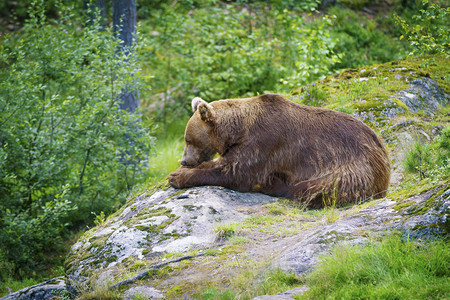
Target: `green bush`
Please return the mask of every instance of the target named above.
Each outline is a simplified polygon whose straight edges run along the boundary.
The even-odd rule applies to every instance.
[[[16,19],[23,21],[29,17],[28,11],[30,6],[35,5],[40,1],[38,0],[23,0],[19,1],[0,1],[0,17],[5,19],[10,22]],[[45,15],[50,16],[56,17],[58,13],[58,6],[61,0],[47,0],[42,3],[42,11]],[[84,0],[71,0],[72,4],[77,7],[77,12],[80,12],[84,4]]]
[[[337,7],[333,7],[328,12],[336,17],[333,26],[332,35],[336,41],[335,52],[340,54],[339,61],[334,68],[340,69],[345,68],[355,68],[376,63],[382,63],[398,59],[406,54],[404,48],[403,44],[399,42],[397,38],[390,36],[379,29],[376,22],[369,20],[363,20],[361,16],[350,10]]]
[[[407,153],[404,163],[406,171],[411,172],[409,173],[414,173],[419,172],[421,179],[425,178],[426,170],[430,169],[431,165],[431,158],[430,154],[431,148],[430,144],[424,144],[420,142],[415,144],[413,149]]]
[[[18,34],[5,36],[0,46],[0,196],[0,247],[3,259],[8,261],[14,275],[23,275],[38,270],[39,258],[56,247],[67,227],[71,225],[83,224],[93,219],[91,212],[111,212],[121,204],[127,191],[142,180],[151,143],[148,130],[138,115],[130,114],[119,110],[120,95],[125,87],[132,87],[140,81],[137,76],[131,77],[130,73],[137,69],[134,61],[117,52],[118,44],[109,31],[100,32],[96,26],[87,27],[80,24],[70,10],[63,9],[60,19],[55,24],[47,22],[42,1],[30,9],[30,18]]]
[[[411,19],[406,20],[396,15],[396,20],[403,30],[403,34],[400,38],[406,38],[413,48],[412,55],[429,54],[435,54],[450,55],[450,37],[448,33],[450,30],[450,7],[443,7],[426,0],[422,0],[422,2],[418,13],[414,14]]]
[[[148,10],[149,17],[141,23],[140,30],[141,59],[144,70],[153,75],[151,82],[151,94],[143,92],[144,104],[164,126],[175,116],[190,114],[189,101],[197,95],[209,101],[224,98],[252,96],[267,92],[287,92],[320,79],[339,69],[360,67],[367,64],[382,63],[401,58],[406,55],[408,45],[393,36],[391,18],[381,14],[372,20],[365,18],[353,11],[335,6],[328,10],[329,16],[316,12],[318,1],[302,1],[304,7],[297,1],[235,1],[219,2],[179,1],[170,5],[161,4],[158,9]]]
[[[291,69],[287,69],[285,73],[288,74],[285,78],[281,79],[282,84],[291,89],[298,87],[323,78],[327,75],[329,75],[339,61],[339,54],[335,50],[337,41],[331,34],[331,28],[333,25],[333,20],[327,15],[309,24],[303,23],[302,19],[297,17],[292,18],[287,14],[279,16],[285,20],[291,18],[289,25],[289,29],[285,28],[285,33],[289,36],[288,41],[292,38],[292,42],[288,42],[286,46],[292,48],[287,51],[294,53],[288,58],[287,62],[293,62],[295,66]]]

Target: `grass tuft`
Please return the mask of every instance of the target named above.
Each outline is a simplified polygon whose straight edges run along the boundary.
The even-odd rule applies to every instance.
[[[236,224],[231,224],[220,224],[215,228],[215,232],[217,236],[217,240],[225,240],[230,238],[234,236],[236,232]]]
[[[293,273],[283,271],[279,269],[268,269],[265,273],[261,274],[252,282],[243,283],[240,290],[229,289],[225,290],[219,290],[212,287],[201,294],[201,299],[248,299],[252,299],[256,296],[261,295],[276,295],[277,293],[286,291],[298,286],[301,285],[301,281],[299,277]],[[248,277],[244,277],[241,279],[248,279]]]

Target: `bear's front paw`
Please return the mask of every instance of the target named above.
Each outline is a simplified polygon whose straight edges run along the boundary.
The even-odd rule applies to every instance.
[[[170,183],[172,187],[180,189],[180,188],[184,188],[188,187],[186,183],[187,178],[189,178],[190,177],[186,175],[189,173],[189,169],[187,168],[183,168],[183,167],[171,173],[170,174],[168,178]]]

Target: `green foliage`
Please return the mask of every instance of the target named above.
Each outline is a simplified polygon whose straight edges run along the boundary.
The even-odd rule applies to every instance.
[[[28,12],[30,6],[34,5],[40,1],[32,0],[23,0],[19,1],[0,1],[0,18],[12,18],[13,16],[19,20],[19,21],[27,19],[29,16]],[[58,13],[58,7],[60,3],[60,0],[47,0],[42,2],[42,12],[47,16],[51,16],[55,17]],[[81,11],[84,4],[84,0],[71,0],[72,4],[78,9],[77,12]]]
[[[448,284],[450,273],[450,249],[444,241],[433,241],[423,244],[413,241],[404,241],[397,234],[378,242],[362,245],[348,245],[337,247],[330,256],[324,257],[320,263],[307,278],[307,284],[311,289],[301,296],[294,297],[298,299],[444,299],[450,297],[450,288]]]
[[[294,52],[290,59],[295,63],[295,68],[286,72],[289,76],[285,79],[281,79],[282,84],[287,86],[291,89],[306,84],[319,79],[323,79],[325,75],[329,75],[334,66],[339,62],[339,55],[334,51],[337,41],[331,34],[330,28],[333,24],[332,20],[327,15],[310,24],[304,24],[301,18],[295,17],[291,17],[290,29],[286,31],[291,37],[293,41],[288,52]],[[284,19],[288,18],[288,14],[279,16]]]
[[[29,278],[28,278],[18,281],[6,278],[1,280],[4,281],[0,283],[0,296],[2,297],[7,295],[12,291],[17,291],[21,289],[41,283],[41,282],[35,279]],[[3,269],[3,268],[2,264],[0,266],[0,270],[6,270],[10,271],[7,269]],[[4,261],[3,260],[0,256],[0,265],[2,261]]]
[[[315,83],[310,84],[312,85],[307,85],[303,87],[302,87],[300,96],[299,97],[298,102],[299,102],[306,105],[313,106],[320,106],[325,103],[327,102],[328,98],[326,91],[322,90],[320,86],[319,86]]]
[[[134,86],[138,81],[136,77],[131,78],[130,74],[136,67],[135,63],[117,51],[118,43],[109,31],[100,32],[96,26],[82,28],[70,11],[61,6],[61,18],[53,25],[46,20],[43,1],[37,1],[30,9],[30,17],[19,34],[6,36],[0,46],[0,199],[0,247],[3,258],[7,260],[12,273],[19,276],[39,271],[39,260],[45,252],[55,249],[67,227],[92,220],[91,212],[111,212],[121,204],[127,191],[143,180],[147,157],[151,144],[148,131],[138,115],[129,114],[119,110],[120,96],[124,87]]]
[[[180,161],[183,151],[185,143],[184,140],[184,132],[187,121],[187,118],[181,118],[171,122],[165,126],[161,126],[154,131],[156,136],[155,149],[156,151],[149,158],[149,167],[147,179],[144,186],[152,186],[164,179],[166,179],[169,173],[174,171],[180,167]]]
[[[124,299],[123,295],[117,291],[112,291],[105,288],[101,289],[99,289],[94,291],[83,294],[76,299],[83,300],[117,300]]]
[[[437,180],[441,178],[445,179],[450,176],[450,127],[447,127],[442,130],[442,134],[435,139],[432,143],[428,143],[418,142],[414,145],[413,149],[407,152],[404,164],[406,171],[413,173],[419,173],[421,179],[427,178],[431,180]]]
[[[437,162],[443,166],[449,166],[450,162],[450,127],[446,126],[442,131],[442,133],[439,137],[436,142],[436,146],[438,150],[437,161]]]
[[[151,18],[143,23],[140,29],[141,34],[139,43],[142,47],[141,57],[144,64],[144,69],[148,68],[154,75],[151,89],[159,94],[142,96],[147,99],[146,104],[156,112],[157,120],[166,124],[168,117],[189,111],[187,103],[196,95],[208,100],[255,95],[259,93],[281,89],[288,90],[293,87],[318,79],[329,73],[337,58],[333,51],[334,40],[330,36],[329,31],[332,20],[326,16],[315,22],[304,22],[298,11],[291,11],[275,6],[258,3],[246,3],[245,9],[238,5],[221,5],[198,7],[184,14],[180,3],[176,3],[174,7],[154,11]]]
[[[356,9],[360,9],[363,7],[368,5],[369,4],[373,4],[373,2],[378,2],[380,1],[366,0],[337,0],[338,3],[344,5],[344,6]]]
[[[427,0],[423,0],[418,14],[413,15],[411,20],[406,20],[396,15],[396,20],[403,30],[403,34],[401,38],[405,37],[414,49],[411,53],[412,55],[429,54],[440,54],[448,56],[450,55],[450,38],[448,33],[450,30],[450,7],[442,7]]]
[[[425,171],[431,167],[431,162],[430,151],[431,149],[430,144],[424,144],[419,142],[415,144],[413,149],[407,153],[404,163],[406,171],[411,172],[409,173],[414,173],[418,172],[421,179],[425,178]]]
[[[234,292],[230,290],[223,291],[219,291],[215,289],[209,289],[203,293],[201,299],[207,300],[211,299],[211,300],[215,299],[222,300],[235,299],[237,298]]]
[[[382,63],[401,58],[405,53],[403,45],[395,38],[378,29],[378,24],[373,20],[360,18],[362,17],[351,10],[334,7],[329,10],[330,14],[336,17],[333,23],[333,29],[332,33],[333,39],[337,41],[334,51],[339,54],[339,60],[336,64],[336,69],[347,68],[353,68],[376,63]]]
[[[105,213],[102,210],[98,215],[93,212],[91,213],[95,216],[94,223],[97,226],[104,224],[104,223],[106,219]]]

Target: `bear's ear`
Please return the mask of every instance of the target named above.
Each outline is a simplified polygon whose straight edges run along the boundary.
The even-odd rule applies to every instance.
[[[201,118],[204,122],[213,122],[214,118],[215,111],[211,105],[205,102],[206,103],[202,103],[198,106],[198,110],[200,114]]]
[[[198,97],[197,97],[192,100],[192,106],[193,112],[197,111],[198,110],[202,120],[206,122],[212,122],[214,118],[214,110],[212,106],[202,99]]]
[[[207,104],[208,103],[199,97],[195,97],[192,101],[192,111],[195,112],[200,104],[203,103]]]

